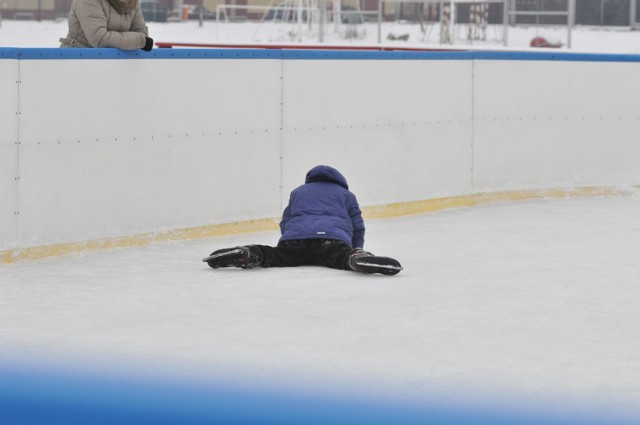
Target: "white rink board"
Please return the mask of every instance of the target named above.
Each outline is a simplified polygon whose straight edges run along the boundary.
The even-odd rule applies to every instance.
[[[160,50],[156,59],[63,59],[0,60],[1,100],[0,191],[1,249],[7,250],[166,231],[279,216],[291,190],[304,182],[305,173],[316,164],[331,164],[343,172],[363,207],[493,191],[640,184],[640,115],[636,104],[640,98],[639,62],[592,60],[529,60],[527,54],[512,60],[475,58],[468,52],[462,57],[360,59],[334,52],[333,59],[297,54],[212,50],[225,58],[176,58]],[[21,114],[18,127],[15,108],[19,97]],[[21,85],[15,84],[19,68]]]
[[[17,175],[18,123],[18,60],[0,59],[0,250],[14,248],[17,244],[16,214],[18,210],[17,203]]]
[[[239,130],[277,130],[280,126],[280,65],[278,61],[262,60],[135,60],[63,60],[21,61],[23,116],[25,120],[38,120],[39,125],[29,125],[34,121],[24,121],[23,130],[25,140],[85,141],[113,140],[117,138],[161,140],[202,135],[229,136]],[[36,96],[45,98],[32,101]],[[39,74],[46,69],[46,75]]]
[[[593,185],[623,185],[640,181],[640,112],[638,107],[640,96],[640,86],[637,76],[640,71],[640,63],[537,61],[488,61],[476,60],[475,64],[474,111],[474,186],[479,191],[519,188],[544,188]]]
[[[21,190],[21,226],[23,242],[27,246],[119,236],[259,218],[280,213],[279,126],[280,67],[277,61],[251,61],[187,60],[62,60],[58,61],[23,61],[22,99],[40,99],[24,102],[22,149],[20,164],[23,176]],[[48,92],[42,100],[37,93]],[[249,180],[260,184],[245,184]]]
[[[284,69],[283,121],[284,125],[283,188],[285,194],[300,184],[308,169],[320,163],[332,164],[343,172],[362,205],[376,205],[471,192],[471,170],[471,66],[471,61],[415,61],[329,60],[325,61],[285,61]],[[455,85],[441,84],[448,79],[456,81]]]

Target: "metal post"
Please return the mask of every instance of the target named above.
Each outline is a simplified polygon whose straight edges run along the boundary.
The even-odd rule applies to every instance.
[[[505,47],[508,47],[508,37],[509,17],[509,13],[510,1],[508,0],[504,0],[503,21],[503,43]]]
[[[326,4],[326,0],[320,0],[319,3],[319,14],[320,12],[319,19],[319,43],[323,43],[324,41],[324,28],[325,22]]]
[[[601,0],[600,3],[600,25],[604,25],[604,0]]]
[[[568,6],[569,8],[567,18],[568,21],[567,48],[571,48],[572,46],[572,27],[574,26],[575,16],[575,0],[568,0]]]
[[[183,7],[184,9],[184,4],[183,0],[176,0],[174,4],[174,14],[177,8],[178,18],[179,21],[183,21],[183,16],[184,12]]]
[[[381,44],[381,40],[382,38],[381,34],[382,18],[382,10],[383,0],[378,0],[378,44]]]
[[[454,45],[454,38],[455,34],[454,29],[456,16],[455,9],[455,4],[454,0],[450,0],[450,9],[451,7],[450,15],[450,19],[449,34],[450,44]]]
[[[509,2],[509,12],[510,16],[509,21],[509,25],[514,25],[514,27],[517,23],[516,13],[517,13],[516,9],[517,9],[516,1],[515,0],[511,2]]]

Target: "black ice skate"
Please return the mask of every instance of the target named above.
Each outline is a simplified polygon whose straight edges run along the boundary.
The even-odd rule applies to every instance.
[[[220,268],[233,266],[245,269],[249,269],[260,266],[262,260],[262,256],[248,246],[238,246],[240,247],[222,249],[214,251],[210,256],[203,258],[202,262],[207,262],[209,266],[215,269]]]
[[[363,273],[379,273],[385,275],[394,275],[398,273],[403,269],[398,261],[389,257],[376,256],[366,251],[358,250],[350,255],[348,263],[349,266],[352,270]]]

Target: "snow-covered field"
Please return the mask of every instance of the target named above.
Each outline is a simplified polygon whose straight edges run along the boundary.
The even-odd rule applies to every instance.
[[[226,43],[231,44],[254,43],[318,43],[317,31],[312,33],[305,28],[300,31],[298,25],[292,24],[224,23],[218,24],[214,21],[205,21],[202,27],[195,21],[169,23],[148,23],[150,35],[157,42]],[[640,54],[640,31],[632,31],[628,28],[616,27],[576,27],[571,33],[572,45],[570,51],[581,52]],[[59,47],[58,39],[67,35],[67,25],[65,20],[36,22],[22,21],[15,21],[4,19],[0,26],[0,47]],[[405,47],[442,47],[438,40],[439,30],[437,26],[427,30],[427,37],[422,33],[419,25],[406,22],[389,22],[382,25],[381,37],[383,45]],[[541,36],[552,42],[567,43],[567,29],[562,27],[531,27],[510,27],[508,35],[508,49],[529,49],[529,44],[532,38]],[[326,44],[353,45],[367,45],[376,44],[378,39],[378,30],[376,22],[356,26],[358,38],[346,38],[347,28],[343,26],[337,29],[331,25],[327,27],[324,39]],[[488,28],[487,34],[488,42],[476,42],[472,45],[462,38],[455,41],[454,48],[465,48],[504,49],[504,45],[499,41],[502,34],[502,26]],[[408,42],[388,40],[390,34],[396,36],[409,34]],[[461,34],[465,34],[461,27]]]

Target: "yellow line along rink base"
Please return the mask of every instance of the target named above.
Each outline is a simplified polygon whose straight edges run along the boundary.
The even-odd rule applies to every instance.
[[[40,246],[0,251],[0,263],[11,263],[16,261],[31,260],[74,253],[116,248],[144,246],[152,243],[210,237],[273,230],[278,228],[279,217],[210,225],[160,232],[153,232],[122,237]],[[520,201],[532,199],[604,196],[629,196],[636,190],[640,189],[640,185],[635,185],[630,189],[623,189],[612,187],[587,187],[566,189],[527,190],[484,193],[387,204],[362,208],[364,217],[368,219],[393,217],[431,212],[455,208],[466,207],[495,202]]]

